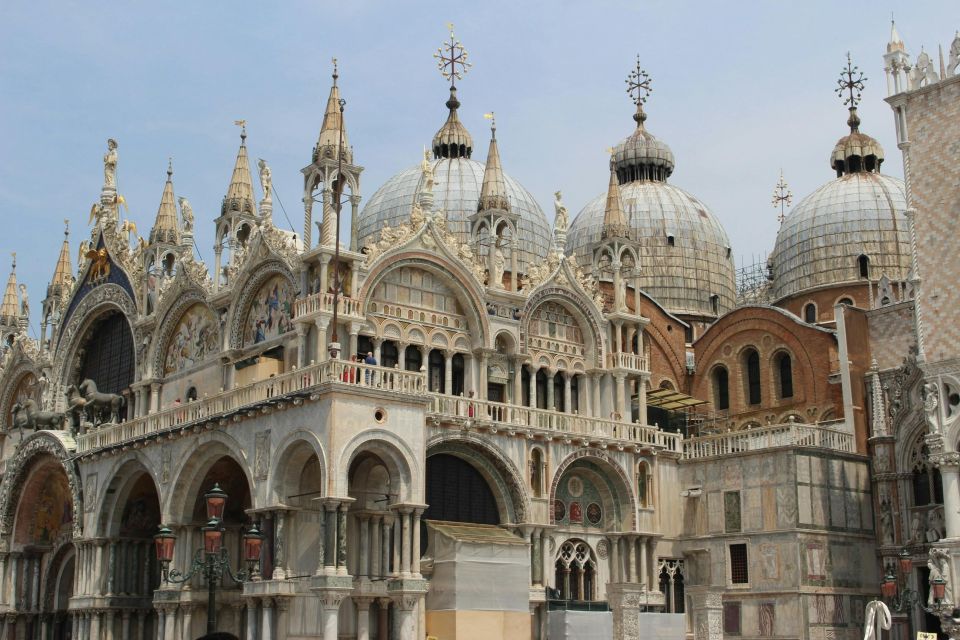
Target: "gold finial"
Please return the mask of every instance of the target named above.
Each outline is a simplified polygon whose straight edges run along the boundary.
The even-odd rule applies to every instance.
[[[241,127],[241,139],[245,142],[246,134],[246,120],[244,119],[234,120],[234,124]]]
[[[643,105],[652,91],[651,78],[647,72],[641,67],[639,55],[637,55],[635,69],[630,72],[626,80],[627,87],[626,91],[637,108],[634,118],[638,126],[642,126],[643,121],[647,118],[643,109]]]
[[[433,56],[437,59],[438,68],[445,79],[450,81],[452,88],[455,84],[455,80],[459,80],[468,72],[472,65],[468,60],[468,53],[460,41],[455,36],[452,23],[447,24],[450,34],[450,39],[437,49]]]
[[[776,185],[773,193],[772,204],[774,208],[780,207],[780,213],[777,220],[782,224],[785,219],[785,208],[791,205],[792,199],[792,194],[789,190],[781,168],[779,181]]]
[[[496,126],[495,116],[495,112],[491,111],[492,112],[485,113],[484,116],[485,119],[491,120],[491,125],[492,137],[495,138]]]

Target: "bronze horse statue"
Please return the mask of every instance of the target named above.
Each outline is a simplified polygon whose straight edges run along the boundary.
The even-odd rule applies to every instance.
[[[85,399],[80,393],[76,385],[70,384],[63,393],[67,399],[67,408],[65,414],[70,418],[72,430],[77,431],[79,430],[86,412],[85,408],[87,403]]]
[[[39,430],[63,430],[64,413],[40,410],[38,403],[32,399],[25,399],[20,403],[14,404],[13,411],[15,417],[14,421],[16,426],[23,426]],[[25,422],[23,417],[25,414]]]
[[[85,408],[88,421],[94,424],[101,424],[108,421],[103,419],[105,413],[109,412],[109,422],[116,423],[120,422],[120,411],[126,404],[125,398],[118,394],[99,392],[95,383],[92,379],[84,379],[77,389],[85,401]]]

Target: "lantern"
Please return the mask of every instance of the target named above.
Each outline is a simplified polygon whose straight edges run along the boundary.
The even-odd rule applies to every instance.
[[[250,530],[246,532],[243,536],[244,557],[247,562],[252,565],[260,561],[262,544],[264,538],[255,525],[253,525]]]
[[[931,590],[934,600],[938,603],[944,601],[946,581],[941,577],[937,577],[930,581]]]
[[[897,593],[897,583],[896,578],[893,574],[892,570],[888,568],[887,572],[881,584],[881,592],[883,597],[888,600],[893,600]]]
[[[905,576],[910,574],[912,570],[913,564],[911,556],[908,550],[905,547],[898,556],[898,561],[901,573]]]
[[[216,482],[212,489],[204,495],[206,503],[207,519],[213,519],[222,520],[227,496],[227,495]]]
[[[202,528],[203,533],[204,547],[205,552],[211,555],[220,553],[222,545],[223,532],[217,519],[211,519],[206,526]]]
[[[173,559],[176,537],[170,529],[161,525],[158,531],[154,536],[156,555],[159,562],[165,565],[169,564]]]

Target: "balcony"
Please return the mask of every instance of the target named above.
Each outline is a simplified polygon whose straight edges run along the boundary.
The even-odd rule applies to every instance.
[[[334,306],[334,293],[319,293],[295,300],[295,317],[299,318],[324,313],[332,314]],[[364,317],[360,301],[357,299],[340,295],[337,301],[337,309],[338,315],[360,319]]]
[[[547,435],[564,434],[571,438],[597,442],[610,441],[666,450],[678,453],[682,450],[682,435],[662,431],[655,427],[560,412],[439,394],[431,394],[431,404],[427,414],[442,422],[465,422],[469,420],[480,426],[500,430],[529,430]]]
[[[644,355],[623,352],[607,353],[607,369],[623,369],[635,372],[648,372],[648,367],[647,359]]]
[[[244,414],[264,405],[283,401],[302,402],[301,398],[315,391],[322,385],[355,389],[368,389],[414,397],[422,397],[426,387],[425,376],[421,373],[337,360],[329,360],[312,366],[288,372],[226,391],[210,397],[116,424],[102,425],[77,437],[77,452],[81,453],[143,439],[165,432],[213,421],[224,423],[227,419]]]
[[[818,448],[841,452],[856,453],[854,435],[845,429],[843,420],[812,424],[790,423],[713,435],[702,436],[689,439],[683,441],[683,458],[689,460],[715,457],[781,447],[795,447]]]

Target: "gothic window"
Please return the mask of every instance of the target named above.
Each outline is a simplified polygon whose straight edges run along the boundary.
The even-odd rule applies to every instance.
[[[760,360],[758,352],[755,349],[751,348],[745,351],[742,360],[743,367],[746,373],[746,381],[748,403],[752,405],[756,405],[761,403],[762,396],[761,391],[760,364]]]
[[[685,613],[684,567],[683,559],[660,559],[659,586],[661,591],[664,595],[665,613]]]
[[[811,302],[804,305],[804,320],[808,323],[813,324],[817,322],[817,309],[815,303]]]
[[[940,471],[929,462],[929,452],[921,436],[915,444],[911,454],[913,494],[913,506],[919,506],[943,504],[943,491]]]
[[[785,352],[780,352],[775,357],[774,361],[777,378],[777,388],[781,399],[792,398],[794,394],[793,387],[792,362],[790,355]]]
[[[597,568],[592,549],[586,543],[581,540],[572,539],[565,542],[560,547],[555,564],[555,584],[562,600],[591,601],[596,599]]]
[[[714,405],[717,410],[728,410],[730,405],[729,400],[729,375],[725,366],[716,366],[713,372],[713,393]]]
[[[119,393],[128,388],[133,381],[134,371],[134,354],[133,337],[126,319],[121,312],[113,312],[103,318],[89,333],[89,337],[83,349],[83,358],[77,382],[87,379],[93,380],[99,391],[107,393]]]

